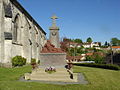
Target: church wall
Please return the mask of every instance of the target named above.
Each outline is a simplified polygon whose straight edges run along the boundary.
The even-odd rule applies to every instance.
[[[4,44],[5,42],[4,46],[5,44],[4,48],[5,52],[4,53],[4,59],[3,63],[10,63],[11,62],[10,59],[11,61],[12,51],[12,41],[10,40],[5,40]]]
[[[11,61],[12,52],[11,54],[12,51],[12,40],[5,40],[4,43],[4,59],[2,63],[10,63]],[[12,19],[10,18],[4,17],[4,22],[5,24],[4,29],[4,33],[12,33]],[[4,37],[5,39],[5,36]]]
[[[24,24],[22,34],[22,50],[23,48],[22,53],[23,57],[27,58],[27,63],[30,63],[31,59],[31,49],[30,51],[31,48],[29,40],[30,38],[30,33],[29,26],[25,18],[25,16],[23,16],[24,19],[23,20]]]
[[[8,32],[12,33],[12,19],[10,18],[4,18],[5,22],[4,20],[5,25],[4,29],[5,27],[4,32]]]
[[[11,58],[17,55],[22,56],[23,56],[22,53],[22,46],[23,48],[22,43],[22,24],[23,26],[22,19],[24,21],[22,18],[22,13],[18,10],[20,9],[17,9],[11,2],[12,10],[13,8],[12,14],[13,12],[12,23],[12,31],[11,29],[12,33],[12,36],[14,36],[13,30],[14,30],[15,19],[18,14],[19,23],[18,28],[17,32],[18,30],[17,41],[18,42],[14,42],[14,39],[13,41],[14,37],[12,39],[12,54]]]
[[[38,62],[40,56],[39,55],[40,51],[44,45],[46,40],[45,32],[44,34],[43,31],[38,28],[35,23],[31,21],[26,14],[23,14],[26,12],[23,12],[10,2],[12,7],[12,18],[9,17],[4,17],[4,12],[3,10],[4,10],[2,6],[1,5],[2,5],[1,0],[0,0],[0,13],[1,11],[3,11],[2,15],[1,12],[0,15],[0,42],[1,40],[0,45],[0,62],[3,63],[7,63],[11,62],[11,58],[17,55],[19,55],[25,57],[27,59],[27,63],[30,63],[32,57],[33,58],[37,59]],[[15,22],[17,16],[18,20],[17,35],[17,41],[13,40],[15,39],[14,34]],[[8,32],[11,33],[12,37],[12,39],[10,40],[4,40],[4,32]],[[5,24],[3,23],[5,20]],[[3,20],[3,16],[4,18]]]
[[[2,0],[0,0],[0,63],[2,63],[4,59],[4,17],[3,4]]]
[[[38,30],[36,30],[36,27],[33,22],[30,21],[26,16],[18,10],[16,7],[14,12],[15,12],[15,14],[19,13],[20,16],[24,16],[21,19],[23,20],[21,20],[22,21],[21,26],[23,26],[23,33],[22,33],[23,35],[22,35],[22,39],[23,41],[22,41],[22,44],[23,45],[22,48],[23,48],[23,51],[21,52],[21,55],[23,55],[24,57],[27,58],[27,61],[30,62],[30,59],[33,58],[37,59],[37,60],[40,59],[38,58],[39,56],[38,56],[38,52],[41,52],[39,51],[40,50],[39,47],[37,47],[37,35],[39,39],[40,35],[38,36],[39,32],[38,32],[38,35],[36,31],[38,31]],[[42,40],[41,41],[40,43],[42,43],[42,46],[44,46],[44,41],[45,39]],[[29,39],[31,40],[32,44],[31,46],[29,41]],[[29,31],[29,27],[31,27],[31,31]],[[45,38],[44,34],[42,33]],[[25,19],[26,17],[27,19]],[[30,35],[30,33],[32,34]],[[41,31],[39,30],[39,31]],[[31,51],[33,51],[31,52]],[[23,19],[24,18],[24,19]]]
[[[22,46],[14,44],[12,44],[12,54],[11,58],[17,55],[22,56],[21,54]]]

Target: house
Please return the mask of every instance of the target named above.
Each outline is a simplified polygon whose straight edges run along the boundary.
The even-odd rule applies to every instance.
[[[114,52],[120,51],[120,46],[112,46],[111,48],[113,51]]]
[[[92,43],[84,43],[81,45],[85,48],[92,48]]]
[[[78,43],[72,42],[68,42],[67,45],[68,47],[72,48],[76,47]]]
[[[84,43],[81,45],[85,48],[93,48],[93,47],[97,49],[101,49],[100,48],[101,43],[99,42],[93,42],[91,43]]]
[[[91,45],[92,43],[92,47],[100,47],[101,46],[101,42],[92,42]]]

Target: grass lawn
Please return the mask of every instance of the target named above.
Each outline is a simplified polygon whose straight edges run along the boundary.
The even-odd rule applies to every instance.
[[[0,90],[120,90],[120,71],[108,70],[96,68],[87,67],[75,66],[74,68],[74,72],[82,72],[85,76],[86,78],[89,82],[89,84],[85,85],[60,85],[48,84],[36,82],[26,82],[18,81],[19,77],[23,75],[25,72],[29,72],[31,71],[31,67],[29,66],[24,66],[26,67],[16,68],[9,69],[5,68],[0,68]]]

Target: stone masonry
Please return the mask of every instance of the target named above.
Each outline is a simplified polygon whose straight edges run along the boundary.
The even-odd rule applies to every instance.
[[[51,41],[47,41],[47,42],[44,47],[43,47],[41,52],[40,55],[41,65],[39,66],[44,67],[48,67],[52,66],[57,67],[65,67],[66,63],[66,53],[61,50],[61,48],[54,48],[56,47],[49,42]]]
[[[56,26],[56,19],[58,19],[58,17],[54,15],[54,16],[51,17],[52,21],[53,19],[52,26],[48,29],[50,30],[50,34],[49,39],[51,43],[56,47],[54,48],[60,48],[59,35],[59,27]]]
[[[11,58],[17,55],[19,55],[26,58],[27,59],[27,63],[30,63],[31,59],[31,58],[35,58],[37,60],[41,59],[40,58],[39,54],[42,49],[42,48],[46,42],[46,33],[38,24],[25,9],[21,6],[17,0],[0,0],[0,63],[5,64],[11,63]]]

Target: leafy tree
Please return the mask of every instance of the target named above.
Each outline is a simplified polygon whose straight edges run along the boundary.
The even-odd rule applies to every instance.
[[[79,47],[81,48],[77,48],[77,55],[84,54],[85,53],[85,49],[84,51],[83,47]]]
[[[73,41],[71,39],[64,37],[63,40],[63,42],[68,42]]]
[[[61,42],[61,46],[60,47],[63,51],[67,51],[68,49],[67,50],[67,45],[66,44],[68,43],[64,42]]]
[[[90,37],[88,38],[87,38],[86,42],[91,43],[92,42],[92,38]]]
[[[110,46],[110,43],[108,43],[108,46]]]
[[[108,46],[108,42],[106,41],[104,45],[104,46]]]
[[[120,45],[120,40],[117,38],[112,38],[111,41],[112,46],[115,46]]]
[[[68,55],[73,56],[75,55],[76,57],[76,48],[68,48]]]
[[[86,61],[94,61],[94,57],[92,56],[86,56]]]
[[[95,54],[94,57],[95,64],[96,63],[102,64],[104,61],[104,57],[97,54]]]
[[[119,39],[118,44],[120,47],[120,41]]]
[[[74,42],[78,43],[82,43],[82,40],[80,39],[75,39]]]
[[[98,54],[95,54],[91,56],[86,56],[86,61],[95,61],[95,63],[99,63],[100,64],[104,63],[104,57]]]

